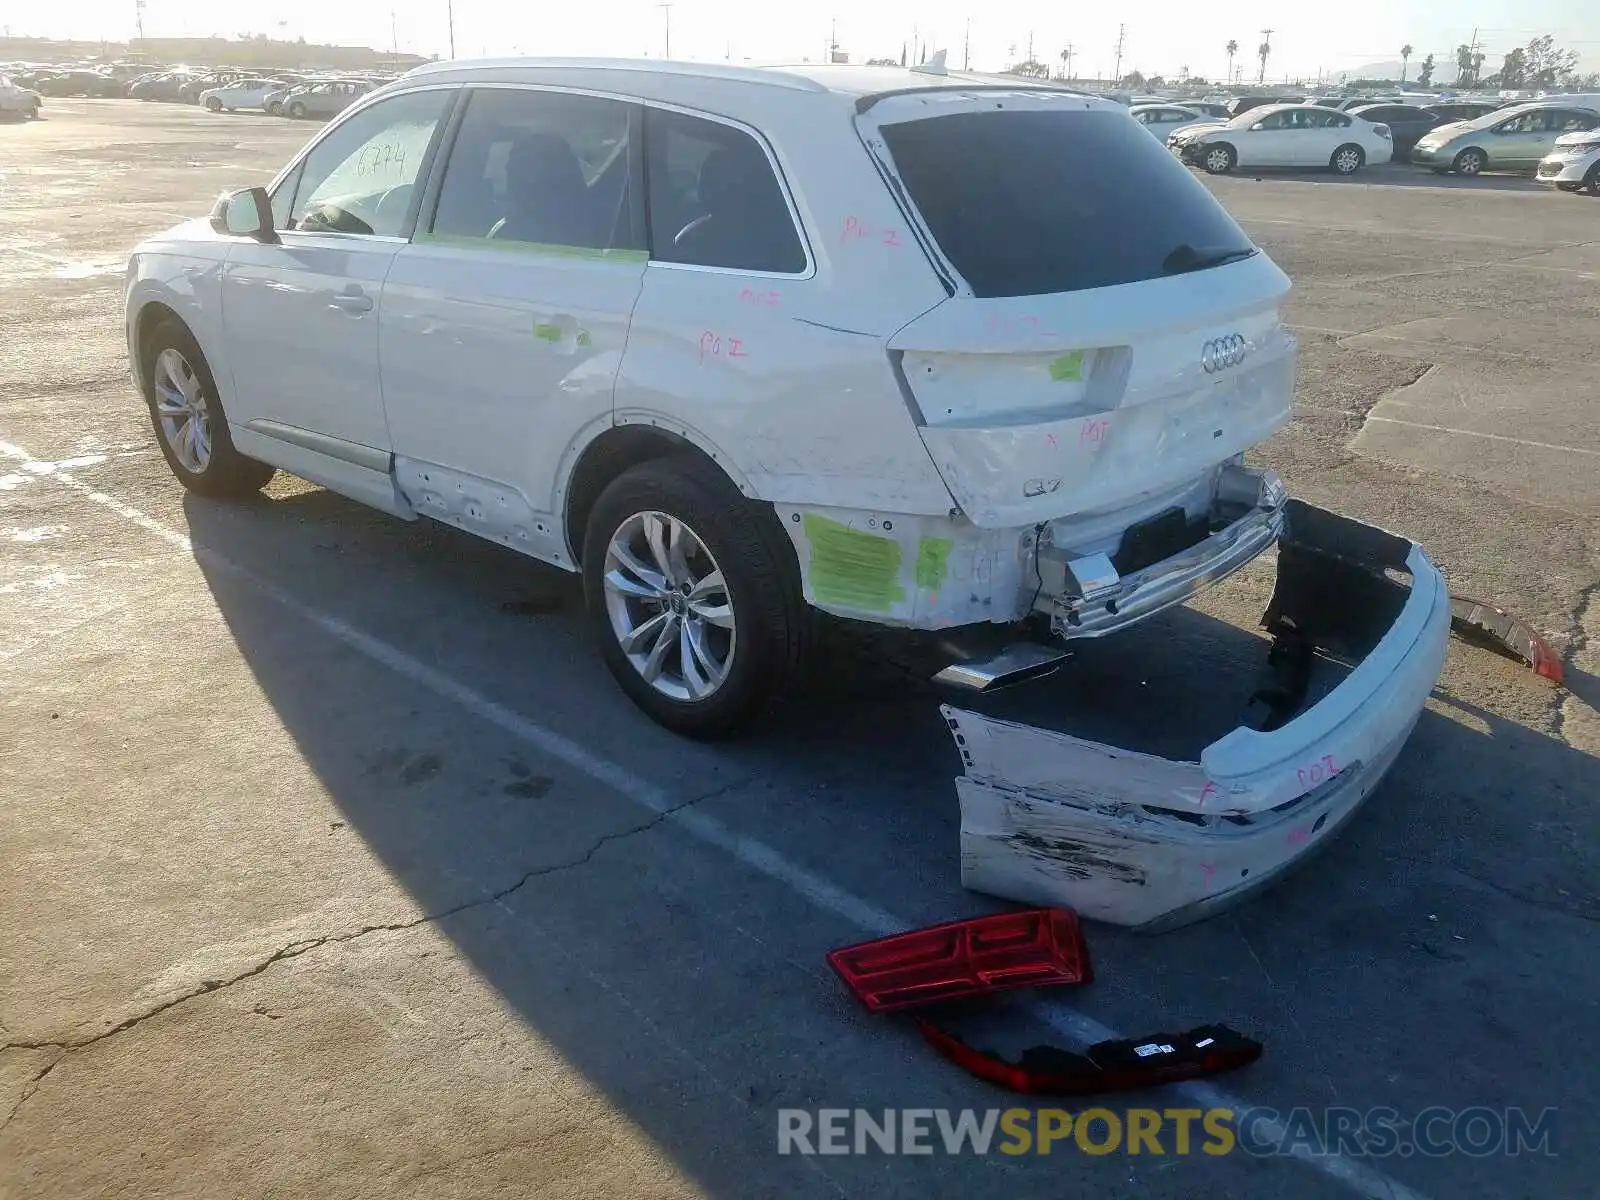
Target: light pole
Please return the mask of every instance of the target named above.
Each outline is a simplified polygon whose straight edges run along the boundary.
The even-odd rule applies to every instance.
[[[663,10],[664,18],[664,58],[670,59],[670,15],[673,5],[669,3],[662,3],[657,6]]]
[[[455,58],[456,54],[453,19],[453,0],[446,0],[447,6],[447,17],[449,33],[449,47],[451,60]]]

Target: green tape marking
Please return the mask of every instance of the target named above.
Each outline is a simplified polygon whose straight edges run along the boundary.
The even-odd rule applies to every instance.
[[[413,240],[418,244],[506,253],[528,254],[602,262],[630,264],[643,264],[649,261],[648,252],[628,249],[598,249],[542,243],[516,241],[512,239],[418,233]]]
[[[899,581],[902,557],[900,545],[891,538],[854,530],[843,524],[824,517],[808,514],[803,517],[803,526],[810,545],[809,576],[815,599],[820,604],[876,612],[887,612],[904,599],[904,590]]]
[[[1056,358],[1049,365],[1049,372],[1053,382],[1074,382],[1083,380],[1084,350],[1076,350],[1067,355]]]
[[[948,571],[948,560],[952,547],[950,538],[920,538],[915,569],[916,584],[920,589],[931,590],[938,588],[946,579]]]
[[[535,322],[534,327],[534,336],[539,339],[554,343],[562,340],[562,332],[558,325]]]

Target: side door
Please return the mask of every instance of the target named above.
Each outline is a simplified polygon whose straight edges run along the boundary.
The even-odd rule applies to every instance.
[[[1497,169],[1516,169],[1534,164],[1542,155],[1548,114],[1544,109],[1523,113],[1506,121],[1495,127],[1490,146],[1486,146],[1491,166]]]
[[[387,474],[390,443],[379,386],[377,304],[384,279],[414,220],[419,188],[456,89],[436,88],[404,92],[372,105],[329,127],[272,190],[273,210],[279,245],[240,239],[229,252],[222,283],[223,338],[232,385],[227,402],[239,449],[338,488],[337,483],[306,469],[289,445]]]
[[[611,424],[615,380],[646,265],[640,107],[632,101],[527,87],[471,88],[413,242],[400,251],[384,286],[380,319],[383,388],[399,486],[416,509],[551,561],[566,562],[560,484],[562,463],[583,434]]]
[[[1292,132],[1289,128],[1289,111],[1280,111],[1263,114],[1238,135],[1234,142],[1239,165],[1288,165],[1293,163]]]

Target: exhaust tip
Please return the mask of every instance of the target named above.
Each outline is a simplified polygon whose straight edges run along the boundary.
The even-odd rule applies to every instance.
[[[1020,642],[1006,647],[992,656],[955,662],[940,670],[932,679],[935,683],[973,693],[983,693],[1018,684],[1052,673],[1066,661],[1068,654],[1064,649],[1028,642]]]

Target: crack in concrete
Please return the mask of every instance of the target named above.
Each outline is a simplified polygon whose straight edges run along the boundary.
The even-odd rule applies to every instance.
[[[1600,924],[1600,913],[1588,912],[1551,900],[1527,894],[1457,864],[1402,854],[1388,854],[1383,857],[1411,865],[1435,869],[1461,877],[1507,898],[1545,912],[1593,924]]]
[[[368,925],[352,931],[303,939],[289,943],[247,970],[224,980],[204,980],[198,987],[167,1000],[90,1037],[74,1041],[43,1039],[13,1039],[0,1044],[0,1051],[53,1049],[59,1052],[25,1084],[22,1093],[0,1124],[2,1134],[43,1082],[68,1055],[97,1044],[195,998],[228,988],[265,972],[275,964],[295,958],[323,947],[353,941],[375,932],[403,931],[438,922],[476,908],[499,904],[534,880],[587,865],[603,847],[651,830],[683,810],[745,786],[749,780],[737,780],[661,810],[643,822],[600,836],[580,856],[527,871],[512,884],[487,896],[476,898],[408,921]]]

